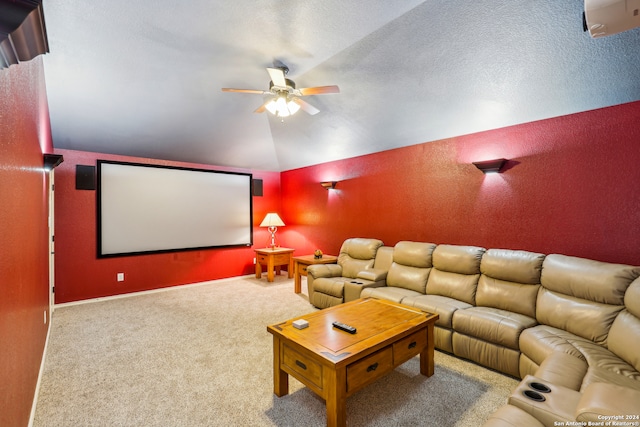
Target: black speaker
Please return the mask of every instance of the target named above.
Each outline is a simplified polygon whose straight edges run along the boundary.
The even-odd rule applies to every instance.
[[[263,196],[263,180],[261,179],[253,179],[252,182],[252,195],[255,196]]]
[[[96,190],[96,170],[95,166],[87,165],[76,165],[76,190]]]

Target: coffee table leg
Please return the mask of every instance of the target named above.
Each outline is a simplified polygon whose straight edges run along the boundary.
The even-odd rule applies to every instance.
[[[273,343],[273,358],[274,380],[274,394],[279,397],[287,395],[289,391],[289,378],[288,374],[281,369],[280,346],[281,346],[280,341],[274,334]]]
[[[434,373],[434,329],[433,325],[428,325],[426,329],[427,337],[427,345],[425,349],[420,353],[420,373],[428,377],[432,376]]]
[[[326,399],[327,427],[342,427],[346,426],[346,368],[343,367],[336,370],[327,369],[325,370],[327,382],[326,385],[327,394]]]

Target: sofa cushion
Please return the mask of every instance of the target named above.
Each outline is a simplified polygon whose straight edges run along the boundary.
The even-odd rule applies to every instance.
[[[481,259],[481,273],[500,280],[525,284],[539,284],[542,268],[542,264],[546,255],[543,254],[525,251],[501,249],[488,249]]]
[[[350,280],[349,278],[341,277],[332,277],[330,278],[319,278],[314,281],[314,293],[318,292],[338,298],[343,298],[344,282]]]
[[[407,297],[419,295],[423,295],[416,291],[408,289],[397,287],[393,287],[383,286],[381,287],[371,288],[367,288],[363,289],[361,294],[361,298],[365,298],[369,297],[388,300],[395,302],[400,303]]]
[[[544,255],[532,252],[501,249],[490,249],[483,255],[480,267],[482,274],[479,280],[476,296],[476,305],[501,309],[521,314],[535,319],[536,298],[540,285],[540,277]]]
[[[455,331],[452,333],[452,347],[454,355],[467,359],[500,372],[516,377],[519,375],[519,365],[520,353],[519,351],[470,336],[461,334]]]
[[[393,262],[403,265],[419,268],[432,268],[432,254],[437,245],[430,243],[407,241],[400,241],[394,246],[393,255]]]
[[[557,351],[566,353],[578,358],[586,362],[586,360],[580,351],[573,344],[579,341],[586,343],[591,341],[566,331],[546,325],[537,325],[522,332],[520,336],[519,347],[521,352],[525,354],[533,361],[539,365],[551,354]]]
[[[560,384],[578,390],[594,382],[603,381],[615,383],[626,386],[640,387],[640,373],[631,365],[627,363],[608,349],[589,340],[559,329],[543,325],[539,325],[524,331],[520,337],[520,351],[540,366],[535,375],[552,381],[551,375],[558,377],[577,375],[577,378],[566,378],[561,381],[569,382]],[[563,353],[580,361],[573,363],[567,363],[571,358],[564,357],[562,361],[567,367],[565,371],[558,367],[554,368],[561,371],[546,373],[555,358],[561,357],[557,353]],[[571,374],[577,369],[577,373]],[[580,388],[574,388],[578,384]]]
[[[608,348],[614,353],[626,362],[634,367],[636,371],[640,371],[640,320],[625,309],[618,315],[613,324],[610,331],[608,341]]]
[[[354,259],[368,260],[375,259],[377,251],[383,244],[382,240],[367,238],[349,238],[344,241],[341,247],[339,255],[345,254]]]
[[[533,416],[521,409],[515,406],[507,404],[501,407],[491,415],[487,421],[483,425],[483,427],[544,427],[544,425]]]
[[[582,425],[638,425],[638,411],[640,400],[640,392],[611,384],[599,383],[587,387],[581,397],[576,406],[574,415],[576,420],[583,423]],[[603,420],[620,420],[620,422],[609,422],[603,423]]]
[[[342,267],[342,277],[355,278],[359,272],[365,269],[373,267],[377,251],[379,247],[383,246],[383,242],[377,239],[359,238],[351,238],[344,241],[339,252],[337,263]]]
[[[365,260],[349,258],[349,255],[342,255],[342,258],[339,258],[338,262],[342,265],[342,275],[347,278],[356,278],[359,272],[366,269],[372,268],[374,263],[374,259]]]
[[[630,285],[625,294],[624,303],[626,308],[631,314],[640,319],[640,278],[638,278]]]
[[[622,381],[621,385],[625,385],[630,379],[635,385],[635,387],[640,387],[640,373],[632,366],[607,349],[588,341],[574,341],[572,344],[583,356],[588,366],[588,370],[583,379],[582,389],[591,383],[606,380],[606,382],[611,382]]]
[[[310,301],[314,306],[319,307],[326,308],[342,304],[343,302],[343,297],[337,297],[323,293],[319,292],[314,292],[310,297]]]
[[[432,269],[427,283],[426,294],[439,295],[462,301],[471,305],[475,305],[475,297],[479,278],[479,274],[470,275],[454,273],[435,269]]]
[[[540,286],[533,284],[523,284],[505,281],[490,277],[483,274],[479,280],[476,295],[476,305],[488,307],[492,307],[517,313],[528,317],[535,318],[537,296]]]
[[[609,333],[607,344],[609,349],[618,356],[631,365],[638,371],[640,370],[640,279],[638,277],[629,287],[626,292],[624,300],[626,309],[619,314],[614,321]]]
[[[621,367],[623,369],[623,373],[631,373],[628,369],[629,365],[623,364],[615,364],[606,367],[602,366],[597,366],[589,367],[583,379],[582,385],[580,390],[583,391],[590,385],[596,383],[605,383],[612,384],[640,391],[640,375],[636,370],[634,375],[631,376],[622,374],[614,369],[613,368]]]
[[[386,284],[389,287],[395,287],[407,289],[415,291],[424,295],[427,282],[431,268],[420,268],[399,264],[394,262],[391,266],[387,275]]]
[[[536,314],[537,322],[555,327],[590,340],[599,344],[605,345],[610,327],[618,313],[622,310],[623,306],[605,304],[574,297],[542,288],[538,293]]]
[[[632,281],[640,276],[640,267],[608,263],[556,254],[546,255],[543,265],[541,280],[542,285],[548,290],[603,304],[622,305],[626,290]]]
[[[438,245],[433,253],[433,268],[429,276],[426,289],[427,294],[444,296],[452,298],[474,305],[478,281],[480,274],[480,261],[486,249],[472,246]]]
[[[458,333],[478,338],[488,342],[510,348],[515,350],[519,350],[519,337],[523,330],[536,325],[535,319],[524,315],[490,307],[473,307],[456,311],[453,316],[453,329]]]
[[[402,304],[414,307],[422,310],[426,312],[435,313],[439,315],[439,317],[435,324],[435,325],[450,329],[453,327],[453,315],[457,310],[470,308],[473,305],[453,298],[437,295],[415,295],[413,296],[408,296],[402,300]]]
[[[424,294],[428,277],[432,266],[432,253],[436,246],[435,244],[418,242],[402,241],[396,244],[393,251],[393,261],[389,269],[386,280],[386,285],[390,287],[397,287],[412,290]]]
[[[485,252],[484,248],[472,246],[449,245],[441,244],[436,247],[433,253],[433,266],[443,271],[455,272],[461,274],[474,275],[480,273],[480,264],[482,257]]]
[[[535,372],[535,376],[548,382],[574,390],[579,391],[589,366],[585,360],[560,351],[556,351],[546,357]]]

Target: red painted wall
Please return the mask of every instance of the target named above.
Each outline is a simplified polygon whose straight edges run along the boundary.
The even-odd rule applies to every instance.
[[[252,248],[233,248],[198,250],[169,253],[128,256],[98,259],[96,255],[96,191],[75,190],[75,165],[96,165],[97,159],[145,163],[218,170],[248,172],[252,171],[203,165],[67,150],[55,150],[66,159],[56,170],[56,283],[55,302],[60,303],[147,290],[254,273]],[[263,247],[268,238],[268,233],[258,226],[267,212],[280,209],[280,174],[275,172],[253,172],[253,179],[263,179],[264,197],[253,197],[254,229],[254,244],[258,247]],[[116,276],[119,271],[125,273],[125,282],[117,282]]]
[[[337,253],[344,238],[357,236],[381,238],[388,246],[406,240],[530,250],[545,253],[560,253],[606,261],[640,265],[640,126],[640,101],[623,105],[397,149],[360,157],[282,172],[283,221],[289,225],[283,232],[283,238],[300,253],[309,253],[317,247],[328,253]],[[484,175],[470,163],[495,158],[510,159],[502,174]],[[338,180],[337,189],[327,191],[318,184],[326,180]]]
[[[49,319],[48,264],[48,206],[47,179],[43,170],[43,152],[52,152],[42,62],[41,57],[0,71],[0,426],[24,426],[28,424],[45,343],[48,325],[44,321],[44,312]]]

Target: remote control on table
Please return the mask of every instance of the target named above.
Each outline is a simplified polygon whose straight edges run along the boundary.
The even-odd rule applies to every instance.
[[[357,331],[355,327],[339,322],[335,321],[334,323],[333,321],[333,326],[338,329],[342,330],[351,334],[355,334]]]

